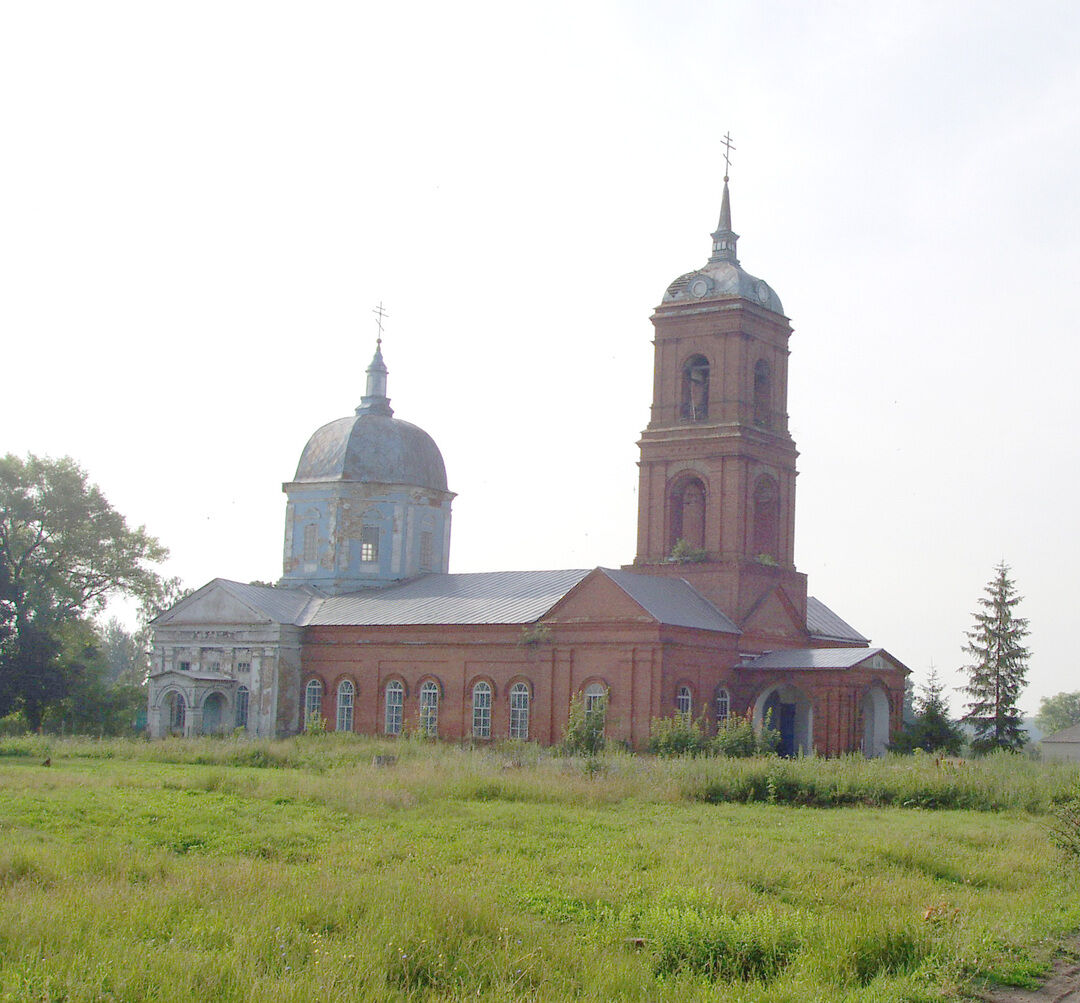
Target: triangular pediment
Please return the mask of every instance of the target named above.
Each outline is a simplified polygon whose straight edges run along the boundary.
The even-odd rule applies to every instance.
[[[178,603],[158,617],[154,622],[155,627],[186,624],[265,624],[274,622],[266,613],[243,601],[220,579],[215,579]]]
[[[556,604],[545,618],[545,622],[557,623],[615,621],[647,623],[657,623],[656,619],[622,589],[601,569],[594,569],[576,585]]]
[[[808,637],[805,625],[805,615],[801,615],[782,587],[778,585],[765,593],[755,602],[741,624],[744,634],[804,642]]]

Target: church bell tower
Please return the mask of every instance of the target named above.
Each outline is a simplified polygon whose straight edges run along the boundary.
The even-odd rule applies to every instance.
[[[787,426],[787,372],[791,326],[772,287],[743,270],[736,255],[738,235],[732,230],[729,179],[725,174],[719,226],[712,235],[712,254],[705,265],[672,281],[651,319],[655,329],[654,387],[650,421],[641,438],[637,568],[684,578],[741,625],[772,595],[790,610],[794,621],[805,623],[807,579],[794,568],[796,449]]]

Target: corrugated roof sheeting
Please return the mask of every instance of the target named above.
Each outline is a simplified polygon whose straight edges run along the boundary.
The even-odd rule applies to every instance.
[[[306,622],[312,625],[390,626],[400,625],[479,624],[525,624],[538,620],[588,574],[588,570],[570,570],[428,575],[402,585],[364,592],[328,597]]]
[[[819,600],[811,596],[807,600],[807,612],[806,616],[808,633],[813,637],[835,640],[844,640],[866,644],[869,640],[852,627]]]
[[[806,648],[771,651],[741,663],[736,667],[744,669],[850,669],[884,650],[879,648]]]
[[[649,614],[662,624],[736,634],[740,632],[736,624],[682,579],[645,575],[632,572],[600,569]]]

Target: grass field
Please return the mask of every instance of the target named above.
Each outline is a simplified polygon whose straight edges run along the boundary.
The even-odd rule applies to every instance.
[[[953,768],[930,759],[878,761],[662,761],[619,755],[601,760],[598,769],[526,748],[480,750],[324,736],[269,744],[230,740],[156,743],[0,739],[0,992],[12,1000],[659,999],[914,1001],[953,999],[973,979],[989,977],[1022,985],[1038,977],[1061,937],[1080,927],[1080,877],[1047,839],[1048,810],[1077,786],[1076,768],[1041,766],[1016,757]],[[393,766],[373,766],[375,754],[397,755]]]

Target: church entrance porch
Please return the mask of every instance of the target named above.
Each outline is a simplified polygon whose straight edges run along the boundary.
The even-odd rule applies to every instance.
[[[204,701],[202,711],[201,734],[206,735],[217,734],[225,730],[225,717],[226,699],[221,692],[213,692],[208,695]]]
[[[778,752],[781,756],[790,757],[813,754],[813,706],[808,696],[800,689],[790,684],[778,684],[764,690],[755,701],[753,711],[753,723],[756,731],[766,726],[776,730],[781,737]]]
[[[236,717],[237,681],[220,673],[198,674],[182,670],[169,670],[150,676],[149,722],[151,738],[171,735],[196,736],[222,733],[233,729]]]
[[[889,740],[889,703],[887,693],[881,684],[875,683],[864,694],[860,704],[860,709],[862,720],[862,752],[867,757],[880,757],[886,754]]]
[[[161,734],[184,735],[186,719],[186,702],[182,693],[174,690],[165,695],[161,709]]]

